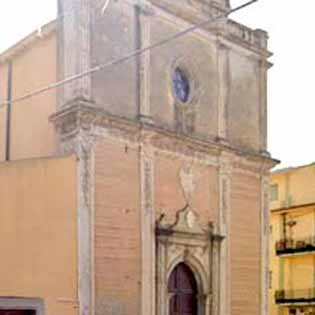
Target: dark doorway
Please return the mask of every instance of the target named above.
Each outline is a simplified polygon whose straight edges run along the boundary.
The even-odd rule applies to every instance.
[[[170,315],[197,315],[197,311],[198,305],[197,296],[198,292],[196,280],[193,273],[189,267],[183,263],[179,263],[176,267],[171,274],[168,285],[168,290],[172,295],[170,302]]]
[[[13,310],[15,309],[8,310],[4,310],[0,309],[0,315],[36,315],[36,311],[34,310]]]

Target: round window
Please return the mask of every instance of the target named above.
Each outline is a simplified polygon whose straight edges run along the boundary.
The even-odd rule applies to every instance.
[[[175,94],[175,95],[181,102],[185,103],[188,101],[190,94],[190,84],[188,79],[185,73],[180,68],[176,68],[173,74],[172,81],[173,79],[173,86]]]

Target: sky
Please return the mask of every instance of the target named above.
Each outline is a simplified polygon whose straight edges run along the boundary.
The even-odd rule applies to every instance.
[[[315,0],[258,0],[260,1],[230,17],[252,28],[259,28],[268,31],[270,37],[269,48],[274,54],[270,61],[275,65],[269,70],[268,91],[268,149],[273,157],[282,160],[281,167],[296,166],[309,163],[315,161],[315,146],[312,141],[315,134],[315,87],[314,83],[315,57],[315,42],[314,38],[315,22],[314,16],[315,6]],[[56,16],[56,0],[0,0],[0,53],[31,32],[52,19]],[[230,0],[233,7],[245,2],[245,0]]]

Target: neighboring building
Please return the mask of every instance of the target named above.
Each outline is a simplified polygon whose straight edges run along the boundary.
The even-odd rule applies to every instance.
[[[57,89],[12,104],[14,99],[55,81],[64,79],[138,49],[148,46],[211,16],[223,15],[230,9],[229,0],[186,1],[162,0],[139,1],[112,0],[104,13],[104,0],[59,0],[60,18],[44,27],[41,34],[35,33],[0,55],[0,103],[8,100],[9,106],[0,108],[1,157],[3,161],[0,183],[4,188],[7,182],[11,191],[0,203],[6,210],[0,220],[5,232],[0,229],[0,237],[7,239],[2,253],[6,258],[0,261],[0,315],[48,314],[111,315],[248,315],[268,313],[268,242],[269,213],[268,209],[269,171],[276,163],[267,152],[267,97],[266,93],[268,64],[267,34],[260,30],[252,30],[225,17],[142,55],[71,82]],[[20,269],[17,277],[9,272],[12,260],[15,269]],[[61,153],[71,156],[57,159]],[[46,222],[49,227],[48,233],[43,227]],[[43,156],[55,157],[46,161]],[[60,264],[66,267],[61,273]],[[35,250],[38,243],[41,250]]]
[[[0,247],[1,251],[0,268],[0,315],[29,315],[62,314],[74,315],[78,314],[78,303],[77,298],[78,290],[77,267],[78,256],[77,231],[77,193],[76,189],[77,175],[77,163],[75,157],[62,157],[58,158],[24,160],[0,164]]]
[[[271,224],[270,228],[271,238],[271,270],[272,283],[270,289],[270,295],[271,315],[311,315],[315,314],[315,164],[301,166],[301,167],[285,169],[273,172],[272,176],[270,198],[271,196]]]

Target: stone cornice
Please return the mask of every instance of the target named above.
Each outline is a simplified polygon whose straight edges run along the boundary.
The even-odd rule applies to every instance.
[[[220,21],[213,23],[209,23],[209,25],[205,25],[198,30],[195,31],[207,37],[215,37],[219,36],[226,44],[237,47],[241,47],[247,51],[255,54],[259,58],[266,59],[273,55],[268,50],[268,33],[259,29],[254,30],[246,26],[231,19],[225,19],[225,22]],[[209,12],[193,9],[187,10],[187,6],[182,8],[174,7],[174,5],[170,5],[168,1],[164,2],[152,0],[147,6],[148,7],[152,6],[150,11],[171,22],[177,24],[178,20],[180,25],[187,22],[187,27],[192,24],[197,24],[209,18]],[[213,5],[210,10],[213,16],[217,16],[227,11]]]
[[[91,104],[82,100],[76,101],[75,105],[70,105],[50,117],[60,135],[61,141],[71,138],[83,131],[95,138],[109,137],[137,144],[144,144],[152,146],[156,152],[160,151],[177,154],[198,160],[209,161],[213,161],[209,164],[215,164],[214,160],[219,161],[219,157],[226,154],[232,157],[231,160],[234,169],[242,170],[262,174],[267,172],[279,162],[273,159],[268,156],[251,151],[233,147],[231,145],[210,139],[204,139],[197,136],[189,136],[177,133],[162,127],[157,126],[153,124],[145,123],[135,119],[130,119],[114,116]]]
[[[42,27],[41,32],[42,33],[38,34],[38,31],[35,31],[17,43],[0,54],[0,64],[6,62],[11,59],[20,54],[31,46],[38,42],[40,40],[49,36],[56,31],[56,27],[57,23],[55,19]]]

